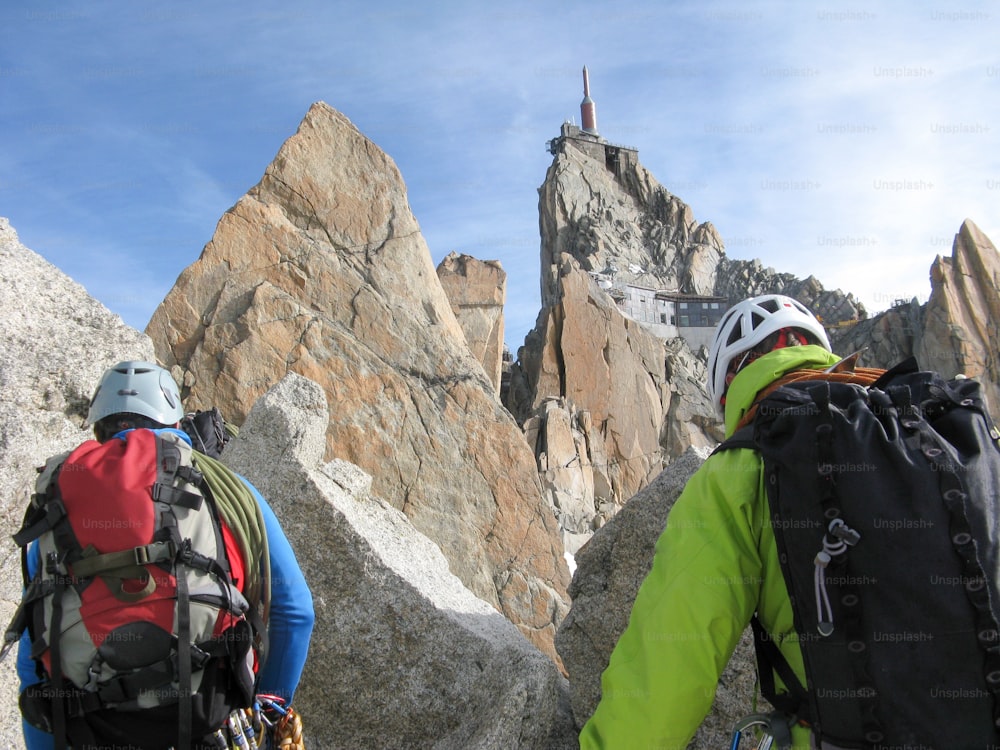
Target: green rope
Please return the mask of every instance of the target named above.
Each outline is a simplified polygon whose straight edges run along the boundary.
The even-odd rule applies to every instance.
[[[270,601],[270,587],[271,575],[266,532],[260,508],[252,493],[243,481],[226,466],[217,460],[194,450],[193,455],[194,466],[203,474],[215,500],[221,518],[240,541],[246,578],[245,595],[252,606],[261,605],[264,622],[268,620]]]

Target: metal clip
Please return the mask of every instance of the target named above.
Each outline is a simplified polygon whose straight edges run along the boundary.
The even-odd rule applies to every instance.
[[[738,750],[744,731],[753,726],[761,726],[765,727],[765,733],[757,747],[761,748],[765,738],[770,736],[767,732],[771,724],[771,717],[766,714],[750,714],[738,722],[734,727],[734,731],[730,750]],[[770,742],[765,746],[765,750],[770,747]]]

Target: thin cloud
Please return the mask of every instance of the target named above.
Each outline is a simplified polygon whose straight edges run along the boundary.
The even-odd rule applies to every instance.
[[[3,210],[26,242],[82,282],[131,324],[142,328],[173,280],[209,240],[220,215],[255,182],[313,101],[325,99],[397,162],[435,263],[453,250],[500,261],[508,273],[507,342],[516,350],[538,313],[538,188],[551,158],[544,149],[565,119],[578,119],[582,65],[589,65],[601,133],[611,141],[638,147],[641,161],[664,186],[689,203],[696,218],[716,225],[732,257],[759,257],[764,264],[858,294],[872,311],[898,292],[929,290],[926,270],[968,216],[997,242],[1000,232],[995,206],[1000,190],[997,13],[988,3],[966,3],[938,9],[881,1],[856,8],[770,3],[632,2],[609,11],[603,3],[480,5],[454,1],[430,5],[292,2],[277,8],[260,3],[158,8],[95,2],[80,9],[4,11],[5,43],[0,49],[0,87],[6,146],[0,188]],[[122,286],[151,290],[143,302],[119,300],[100,277],[114,269]]]

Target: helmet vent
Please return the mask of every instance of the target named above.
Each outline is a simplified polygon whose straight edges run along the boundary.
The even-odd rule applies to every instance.
[[[764,317],[755,312],[751,312],[751,325],[753,330],[755,330],[765,321]]]
[[[777,312],[779,308],[778,304],[776,300],[772,298],[764,300],[759,303],[759,307],[763,308],[769,312],[773,313]]]

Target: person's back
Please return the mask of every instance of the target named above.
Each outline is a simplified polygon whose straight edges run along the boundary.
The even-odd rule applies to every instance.
[[[46,607],[47,616],[80,606],[85,626],[112,628],[96,639],[103,666],[82,686],[81,674],[62,674],[63,654],[80,652],[76,646],[52,638],[51,652],[31,647],[38,625],[22,637],[18,657],[25,712],[25,740],[29,750],[56,747],[56,737],[72,726],[81,742],[94,744],[95,733],[109,732],[109,738],[96,737],[100,746],[202,747],[203,736],[222,726],[232,709],[253,705],[255,687],[290,703],[305,663],[313,621],[312,598],[289,543],[268,504],[250,483],[213,462],[210,479],[223,482],[203,481],[198,465],[207,470],[209,460],[191,450],[189,436],[174,428],[183,415],[178,388],[168,372],[151,363],[122,362],[107,371],[96,389],[89,415],[97,439],[50,463],[54,481],[40,481],[43,492],[52,487],[73,497],[69,505],[93,503],[93,494],[117,495],[123,482],[133,488],[131,502],[140,507],[148,486],[162,486],[146,499],[159,511],[139,517],[124,509],[103,508],[100,525],[85,511],[72,511],[77,520],[72,536],[85,536],[93,528],[113,531],[91,540],[105,546],[123,541],[119,529],[135,531],[144,552],[162,555],[157,569],[143,559],[122,568],[117,555],[102,549],[68,555],[76,561],[72,579],[87,584],[76,599]],[[155,675],[148,664],[156,633],[174,624],[157,600],[176,610],[177,628],[170,662],[177,666],[177,674]],[[110,625],[99,625],[91,601],[96,581],[120,582],[119,607],[98,606],[111,613]],[[50,554],[42,555],[51,534],[33,543],[27,554],[28,573],[38,582],[52,577]],[[129,709],[162,723],[157,736],[135,741],[144,730],[143,720],[120,735],[107,726],[126,725]],[[161,627],[128,624],[136,615],[128,607],[160,612]],[[225,675],[225,686],[206,691],[217,696],[207,701],[198,690],[209,674]],[[126,651],[137,666],[128,681],[103,679],[127,666]],[[79,688],[92,697],[58,704],[52,695],[76,695]],[[119,646],[138,634],[136,627],[145,632],[141,648]],[[256,604],[264,611],[270,598],[270,619],[266,632]],[[170,483],[164,479],[164,464],[183,477]],[[128,700],[110,690],[112,684],[134,693]],[[101,476],[106,490],[98,492],[92,476]],[[270,635],[267,656],[256,650]],[[204,707],[214,700],[218,707],[206,717]],[[217,614],[196,614],[210,605]],[[228,503],[242,506],[218,513]],[[107,708],[92,696],[106,696]],[[56,533],[65,547],[66,531]],[[216,662],[222,670],[205,668]],[[41,694],[47,701],[30,700]]]
[[[582,749],[644,746],[685,748],[711,706],[718,679],[747,624],[756,614],[759,638],[771,664],[779,665],[779,674],[761,674],[763,688],[771,681],[776,705],[801,714],[793,720],[779,714],[767,719],[779,745],[810,748],[810,729],[798,720],[816,707],[788,687],[797,684],[865,696],[865,682],[833,683],[826,672],[807,674],[803,651],[823,636],[802,617],[803,607],[827,617],[825,593],[834,604],[837,638],[851,618],[843,616],[839,578],[852,579],[833,565],[823,572],[822,541],[831,519],[793,516],[768,495],[774,478],[794,471],[815,471],[826,464],[804,456],[826,434],[825,427],[807,437],[793,428],[802,412],[814,409],[800,399],[782,406],[764,396],[782,383],[799,380],[799,386],[781,386],[778,395],[824,383],[855,382],[844,389],[862,395],[880,373],[855,371],[854,364],[832,355],[823,327],[797,302],[772,294],[737,304],[722,318],[709,357],[709,395],[724,411],[727,439],[743,426],[751,425],[738,441],[713,454],[689,482],[671,510],[650,571],[635,602],[628,628],[621,636],[602,679],[603,698],[580,735]],[[818,533],[820,542],[810,553],[794,600],[789,597],[788,549],[782,539],[792,524]],[[766,423],[780,439],[773,452],[792,462],[777,476],[772,470],[776,456],[762,456],[758,441]],[[852,530],[838,527],[830,535],[835,556],[839,533],[853,541]],[[808,492],[798,489],[802,501],[818,493],[819,479],[814,476]],[[833,720],[822,730],[827,739],[844,729]],[[854,659],[847,648],[838,660],[846,666]],[[980,441],[996,454],[985,428]],[[864,737],[854,737],[849,744],[866,747]],[[979,701],[993,691],[984,682]],[[823,386],[814,394],[822,404]],[[990,481],[995,498],[997,480]]]
[[[790,679],[788,666],[758,626],[762,693],[785,713],[799,717],[827,746],[986,747],[998,741],[996,703],[1000,690],[997,566],[1000,468],[995,429],[985,410],[976,380],[946,378],[919,370],[912,359],[874,378],[868,373],[791,377],[759,401],[754,422],[719,449],[748,445],[762,456],[768,505],[782,571],[792,600],[808,681]],[[778,694],[768,680],[774,673],[784,676],[785,689]]]

